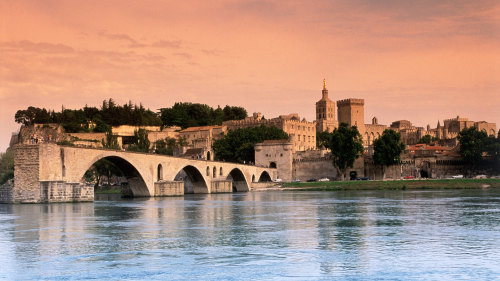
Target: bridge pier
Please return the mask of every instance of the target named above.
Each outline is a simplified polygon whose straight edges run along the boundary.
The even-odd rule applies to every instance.
[[[184,195],[184,182],[182,181],[158,181],[160,182],[155,182],[155,196],[180,196]]]
[[[233,192],[233,188],[232,181],[228,180],[213,180],[211,183],[211,193],[231,193]]]

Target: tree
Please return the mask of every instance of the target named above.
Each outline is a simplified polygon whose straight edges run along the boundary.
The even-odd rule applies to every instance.
[[[498,137],[494,138],[496,137],[492,135],[486,138],[485,143],[485,149],[487,154],[493,162],[494,161],[500,161],[500,138]]]
[[[179,147],[181,142],[176,140],[175,138],[168,138],[160,140],[159,140],[155,142],[155,151],[157,154],[168,155],[174,155],[174,150]]]
[[[100,119],[100,115],[97,115],[94,119],[95,126],[93,130],[95,132],[106,132],[111,131],[111,127],[106,124],[105,122]]]
[[[91,168],[87,170],[84,176],[87,181],[95,181],[96,188],[102,181],[105,176],[108,181],[108,186],[110,183],[110,179],[114,176],[123,176],[122,171],[112,162],[104,158],[93,164]]]
[[[4,184],[6,182],[10,179],[14,177],[14,153],[12,149],[8,149],[7,152],[0,154],[0,184]]]
[[[486,132],[480,131],[475,127],[469,127],[471,128],[466,128],[459,132],[457,139],[458,139],[460,148],[459,147],[459,152],[466,163],[469,167],[469,173],[474,174],[477,164],[482,160],[483,154],[486,150],[488,141],[488,137]]]
[[[373,144],[374,149],[374,153],[373,157],[375,164],[382,165],[383,172],[383,176],[385,179],[385,166],[393,165],[399,162],[401,153],[405,150],[405,144],[401,142],[401,134],[391,129],[387,129],[383,132],[382,136],[375,140]]]
[[[262,125],[258,127],[242,128],[234,130],[230,130],[223,138],[215,141],[212,147],[214,151],[216,160],[221,160],[238,163],[249,162],[255,162],[255,154],[254,147],[256,143],[262,142],[265,140],[280,140],[284,139],[288,140],[289,136],[282,130],[273,126],[266,126]]]
[[[61,112],[56,112],[31,106],[24,110],[18,110],[15,115],[15,121],[24,125],[31,125],[35,123],[43,124],[50,123],[55,123],[62,124],[67,132],[88,132],[89,128],[88,124],[92,120],[96,123],[96,127],[94,128],[94,132],[105,132],[109,126],[129,125],[138,126],[160,126],[162,122],[157,113],[145,108],[141,105],[133,105],[131,101],[123,106],[117,105],[113,99],[109,99],[108,101],[104,100],[100,110],[95,107],[88,107],[87,105],[82,109],[66,109],[62,105]]]
[[[337,129],[336,127],[331,134],[328,146],[333,156],[333,164],[341,178],[342,182],[345,179],[344,175],[347,169],[353,167],[355,161],[361,154],[364,150],[362,142],[362,138],[356,126],[349,127],[347,123],[341,123]]]
[[[18,110],[15,114],[15,122],[20,123],[24,125],[30,125],[34,124],[35,119],[36,115],[37,108],[31,106],[27,108],[29,109],[23,110]]]
[[[141,129],[134,131],[134,143],[130,145],[127,149],[129,151],[145,152],[149,152],[150,144],[147,131],[146,130],[141,128]]]
[[[161,115],[162,125],[167,126],[179,126],[183,128],[198,126],[215,125],[221,125],[223,121],[232,120],[239,120],[247,117],[247,112],[244,108],[225,105],[224,109],[219,108],[214,109],[205,104],[193,103],[176,103],[170,108],[161,108]]]
[[[323,147],[327,149],[330,149],[329,145],[330,143],[332,134],[326,131],[322,131],[324,132],[317,133],[316,138],[317,143],[317,147]]]
[[[103,148],[114,149],[119,150],[120,148],[119,144],[118,143],[117,136],[113,135],[111,129],[110,129],[106,132],[105,137],[105,139],[102,139],[102,144]]]
[[[247,117],[247,110],[242,107],[232,106],[226,105],[223,110],[224,114],[224,121],[233,120],[239,120],[243,119]]]
[[[420,139],[417,143],[420,144],[429,144],[438,140],[438,138],[433,137],[430,135],[426,135],[421,138]]]

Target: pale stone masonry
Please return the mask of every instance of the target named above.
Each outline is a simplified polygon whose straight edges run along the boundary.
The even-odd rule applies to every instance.
[[[497,132],[496,124],[483,121],[472,121],[466,118],[458,117],[444,120],[443,125],[438,121],[437,127],[433,129],[428,124],[426,128],[413,126],[409,120],[398,120],[393,122],[390,126],[379,124],[377,118],[373,117],[371,124],[365,124],[364,117],[364,99],[354,98],[343,99],[336,102],[338,118],[335,120],[335,102],[329,99],[325,80],[323,80],[322,98],[316,104],[316,124],[318,132],[326,131],[330,132],[337,128],[340,123],[345,123],[351,126],[357,126],[358,130],[362,136],[365,148],[371,155],[373,142],[382,135],[383,131],[388,128],[396,131],[400,133],[402,141],[409,146],[417,143],[419,139],[426,135],[429,135],[447,143],[447,145],[456,146],[457,144],[456,138],[462,129],[473,127],[490,135],[496,136]]]
[[[232,130],[240,128],[256,127],[261,125],[268,126],[274,126],[281,129],[289,135],[290,142],[291,142],[295,151],[299,151],[312,150],[316,149],[316,123],[307,121],[304,119],[301,120],[298,114],[294,113],[286,115],[282,115],[276,118],[268,119],[264,119],[260,113],[254,113],[253,116],[240,120],[223,121],[223,126],[227,126],[228,130]]]
[[[93,164],[102,159],[106,159],[112,162],[124,173],[127,180],[127,195],[138,197],[181,195],[185,193],[208,193],[242,191],[250,191],[254,182],[260,179],[271,180],[277,178],[277,169],[232,163],[188,159],[154,154],[102,149],[62,146],[55,144],[19,144],[14,147],[15,151],[14,166],[14,185],[5,185],[0,188],[0,203],[37,203],[93,201],[94,197],[93,186],[85,183],[84,174]]]
[[[322,132],[326,131],[331,132],[338,127],[338,121],[336,120],[335,105],[335,101],[330,100],[328,96],[328,91],[326,85],[326,80],[323,80],[323,84],[322,97],[316,104],[316,128],[317,132]]]

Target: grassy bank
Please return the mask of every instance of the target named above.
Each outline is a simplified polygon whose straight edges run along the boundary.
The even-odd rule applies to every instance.
[[[96,194],[119,194],[121,193],[121,189],[108,189],[98,188],[100,189],[95,189],[94,192]]]
[[[331,191],[338,190],[393,190],[416,189],[469,189],[492,188],[500,188],[500,179],[441,179],[433,180],[429,179],[427,180],[401,180],[379,181],[352,181],[316,182],[294,183],[284,183],[282,188],[297,190]]]

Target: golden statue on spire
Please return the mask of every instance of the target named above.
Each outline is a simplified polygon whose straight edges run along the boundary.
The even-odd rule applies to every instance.
[[[326,79],[324,79],[323,82],[323,89],[326,90]]]

